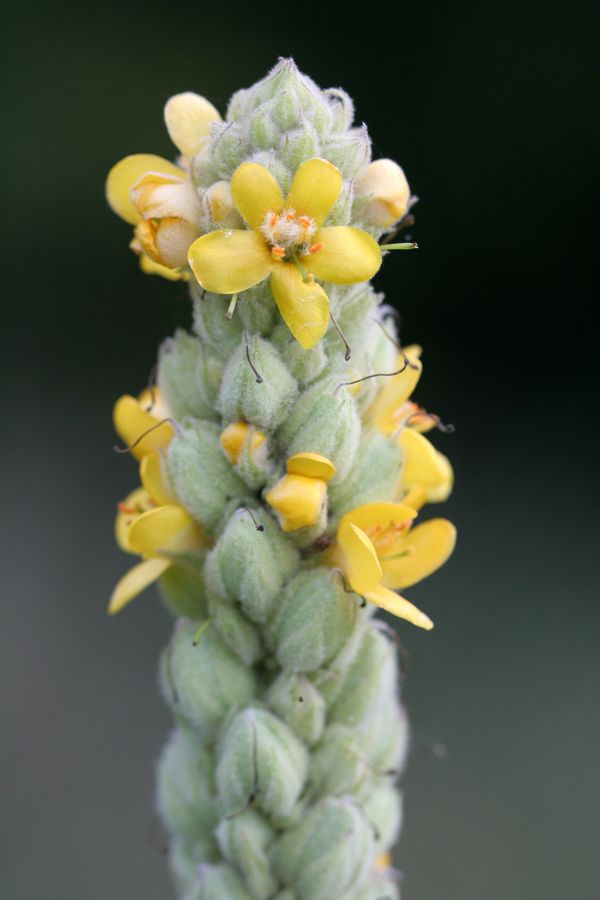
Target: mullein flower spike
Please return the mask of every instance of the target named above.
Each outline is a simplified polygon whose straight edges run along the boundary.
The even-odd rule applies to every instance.
[[[141,486],[118,505],[116,536],[121,549],[142,558],[115,587],[108,610],[115,614],[154,581],[177,621],[160,665],[160,687],[177,723],[158,764],[157,806],[168,836],[170,864],[179,900],[399,900],[390,854],[402,821],[401,795],[396,785],[410,743],[406,716],[399,699],[396,647],[373,613],[376,606],[427,631],[432,620],[400,593],[440,568],[454,548],[455,528],[444,518],[420,517],[426,504],[446,499],[453,485],[452,465],[425,434],[440,422],[412,398],[422,373],[420,346],[401,347],[390,311],[369,285],[388,249],[413,247],[408,243],[390,244],[414,202],[403,170],[391,159],[372,160],[367,128],[353,126],[353,101],[340,89],[321,90],[289,60],[281,60],[264,80],[235,94],[223,118],[205,98],[187,91],[169,99],[163,111],[167,130],[179,154],[173,162],[148,153],[126,157],[109,172],[106,189],[109,205],[135,230],[131,245],[144,272],[190,283],[194,334],[179,330],[160,347],[155,388],[117,400],[113,420],[121,442],[138,463]]]

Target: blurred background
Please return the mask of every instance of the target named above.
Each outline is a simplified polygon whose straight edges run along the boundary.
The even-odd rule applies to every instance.
[[[386,264],[375,283],[402,312],[404,341],[423,343],[425,368],[418,399],[457,427],[455,434],[436,438],[455,465],[457,487],[445,513],[459,525],[458,551],[442,571],[409,594],[437,623],[431,635],[399,625],[410,662],[404,690],[414,729],[414,748],[406,778],[406,823],[397,854],[406,900],[562,900],[595,897],[598,885],[598,602],[593,392],[590,232],[594,199],[593,32],[588,16],[574,5],[494,4],[366,6],[350,16],[347,5],[270,7],[105,2],[101,5],[15,4],[3,13],[3,154],[2,433],[2,749],[2,898],[9,900],[164,900],[172,895],[153,811],[153,765],[170,723],[155,689],[157,656],[169,633],[168,617],[150,592],[114,621],[104,614],[112,585],[129,563],[112,543],[114,505],[136,482],[135,466],[113,453],[112,407],[117,395],[143,389],[159,342],[190,317],[185,288],[142,275],[127,246],[130,229],[110,212],[103,198],[104,175],[115,161],[131,152],[174,153],[162,124],[162,105],[173,92],[195,89],[224,110],[231,92],[262,77],[280,55],[289,55],[323,87],[342,85],[355,98],[358,121],[367,121],[376,155],[398,159],[420,199],[414,235],[422,248]]]

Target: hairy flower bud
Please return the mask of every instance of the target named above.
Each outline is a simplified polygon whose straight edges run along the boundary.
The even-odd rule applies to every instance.
[[[198,839],[211,839],[217,820],[215,804],[214,763],[211,754],[199,745],[195,736],[181,729],[176,729],[172,733],[160,757],[157,773],[157,806],[162,822],[169,832],[177,835],[187,843]]]
[[[226,817],[240,814],[252,805],[272,818],[288,816],[299,798],[304,785],[308,769],[308,755],[305,748],[288,726],[267,711],[256,707],[250,707],[237,714],[226,729],[219,743],[216,777],[220,805]]]
[[[225,714],[233,709],[242,707],[251,700],[255,692],[255,676],[253,670],[244,665],[226,646],[210,624],[198,638],[198,625],[181,622],[175,631],[170,643],[162,654],[160,676],[163,695],[176,716],[193,727],[204,742],[212,740]]]
[[[272,876],[270,862],[268,858],[267,849],[274,839],[275,831],[265,818],[253,809],[249,809],[239,815],[231,818],[222,820],[215,832],[220,849],[224,857],[241,871],[253,897],[259,900],[270,900],[277,888],[277,883]]]
[[[167,473],[174,490],[184,506],[202,525],[207,532],[213,530],[222,517],[228,502],[244,496],[246,487],[233,470],[222,449],[219,440],[219,427],[206,421],[199,421],[189,425],[173,438],[169,446],[166,458]]]
[[[203,208],[212,228],[238,228],[243,227],[243,221],[233,202],[230,182],[222,180],[213,183],[205,193],[202,199]]]
[[[323,731],[325,720],[325,703],[320,693],[308,678],[303,674],[284,670],[272,683],[266,696],[266,700],[270,707],[294,732],[306,745],[311,746],[320,738]]]
[[[217,865],[200,865],[196,885],[183,900],[234,900],[254,900],[251,893],[245,889],[242,879],[233,868],[221,864]]]
[[[201,342],[179,328],[173,338],[169,338],[162,343],[159,353],[158,372],[158,384],[161,394],[175,419],[181,419],[187,416],[210,419],[215,417],[214,409],[203,395],[200,386],[200,368],[203,351]]]
[[[341,576],[326,567],[302,571],[286,586],[273,619],[269,624],[268,635],[274,647],[277,660],[284,668],[299,672],[311,672],[325,665],[336,656],[352,631],[358,615],[358,604],[356,596],[346,591]]]
[[[160,578],[158,584],[161,596],[166,606],[173,614],[194,620],[200,620],[206,618],[208,611],[208,602],[203,573],[203,567],[205,555],[205,551],[197,551],[194,557],[182,557],[178,564],[171,565]]]
[[[359,888],[363,885],[374,863],[374,840],[371,826],[355,802],[346,798],[335,799],[328,798],[315,805],[297,826],[284,833],[274,847],[272,855],[275,872],[285,885],[289,885],[298,900],[327,900],[343,896],[346,891]]]

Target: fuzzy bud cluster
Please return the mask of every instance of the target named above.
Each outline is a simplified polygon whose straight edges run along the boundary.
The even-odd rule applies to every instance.
[[[365,126],[355,126],[352,100],[340,89],[321,90],[289,60],[282,60],[263,81],[233,95],[224,119],[205,99],[186,92],[168,101],[164,121],[181,155],[177,166],[148,155],[128,157],[112,170],[106,191],[113,208],[135,228],[134,245],[145,271],[189,281],[193,311],[191,331],[179,330],[159,348],[157,385],[138,399],[122,398],[115,410],[115,427],[140,463],[140,487],[118,506],[117,538],[123,549],[142,558],[117,585],[109,611],[116,612],[153,581],[174,618],[173,633],[160,661],[160,688],[175,723],[157,766],[157,804],[168,838],[170,863],[179,900],[399,900],[398,877],[388,861],[402,822],[402,798],[397,783],[408,753],[409,729],[399,694],[400,678],[392,630],[373,615],[378,606],[421,627],[431,628],[431,621],[399,593],[440,566],[453,549],[454,530],[443,518],[412,524],[423,504],[444,499],[451,489],[451,465],[423,434],[436,422],[411,396],[421,371],[420,348],[401,349],[392,313],[368,281],[382,259],[377,239],[404,218],[412,200],[402,169],[390,160],[371,161],[371,145]],[[239,290],[230,280],[243,252],[245,280]],[[300,208],[306,194],[312,210]]]

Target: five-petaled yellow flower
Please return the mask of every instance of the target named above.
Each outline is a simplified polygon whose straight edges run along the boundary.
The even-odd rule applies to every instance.
[[[402,371],[388,380],[367,412],[367,420],[384,434],[395,436],[404,453],[404,459],[400,488],[400,498],[405,505],[420,509],[425,502],[440,502],[447,499],[452,489],[453,481],[453,470],[447,457],[436,449],[422,433],[435,427],[435,419],[410,399],[422,373],[421,348],[412,344],[399,354],[396,361],[397,368]],[[406,366],[406,358],[410,364]]]
[[[174,498],[163,476],[161,455],[157,452],[150,452],[142,458],[140,466],[140,478],[142,486],[131,493],[118,507],[115,529],[117,544],[126,552],[142,556],[142,561],[130,569],[118,582],[112,594],[108,610],[110,614],[115,614],[146,588],[153,583],[172,565],[177,554],[189,553],[208,545],[200,526]]]
[[[329,561],[343,572],[352,590],[370,602],[428,631],[434,626],[430,619],[396,591],[413,585],[437,570],[449,557],[455,545],[456,532],[454,526],[446,519],[432,519],[412,529],[411,524],[417,513],[407,505],[388,502],[378,502],[357,507],[343,516],[339,525],[335,544],[328,552]]]
[[[288,195],[285,199],[276,179],[264,166],[252,162],[244,163],[235,170],[231,184],[232,199],[249,229],[218,230],[199,237],[189,248],[189,263],[200,285],[207,291],[222,294],[237,294],[261,282],[269,276],[272,294],[283,318],[294,336],[304,348],[312,348],[323,336],[329,324],[329,300],[323,288],[314,281],[314,277],[336,284],[349,284],[369,280],[381,266],[381,251],[376,241],[360,228],[345,226],[323,227],[341,191],[343,179],[340,172],[332,163],[320,158],[313,158],[303,163],[296,172]]]
[[[279,519],[283,531],[288,532],[313,525],[318,522],[327,497],[327,482],[335,475],[336,469],[330,460],[318,454],[305,452],[296,454],[287,460],[287,473],[267,492],[265,499],[274,509]]]
[[[141,268],[148,274],[158,274],[172,280],[187,278],[187,254],[189,246],[200,234],[199,222],[202,212],[199,196],[187,173],[188,162],[202,147],[209,134],[212,123],[220,120],[220,114],[205,98],[190,92],[172,96],[165,106],[164,117],[170,137],[182,154],[180,167],[154,154],[135,154],[124,158],[110,170],[106,185],[106,195],[111,208],[123,219],[134,227],[134,238],[130,246],[140,257]]]

